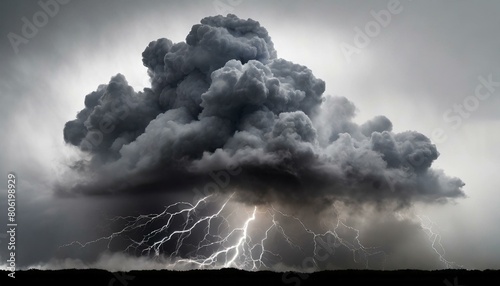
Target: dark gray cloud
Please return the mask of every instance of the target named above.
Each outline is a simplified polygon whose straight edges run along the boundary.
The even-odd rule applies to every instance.
[[[187,190],[210,181],[209,173],[237,166],[242,171],[231,179],[231,191],[236,190],[240,199],[250,204],[269,202],[306,204],[329,200],[340,200],[357,203],[394,203],[398,206],[404,206],[416,201],[441,202],[463,196],[463,182],[430,167],[439,155],[435,145],[424,135],[415,131],[393,133],[391,121],[384,116],[378,116],[360,126],[354,122],[356,106],[345,97],[324,95],[325,82],[315,77],[307,67],[279,58],[268,33],[257,21],[240,19],[233,15],[204,18],[201,23],[193,26],[185,42],[173,43],[166,38],[151,42],[143,53],[143,60],[151,79],[151,87],[136,93],[120,73],[85,97],[85,108],[79,112],[75,120],[67,122],[64,129],[64,141],[80,148],[87,155],[74,165],[79,179],[61,181],[57,188],[59,194],[104,194],[108,193]]]

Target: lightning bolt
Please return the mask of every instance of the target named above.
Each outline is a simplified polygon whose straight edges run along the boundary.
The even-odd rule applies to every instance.
[[[441,242],[441,235],[437,232],[432,229],[438,225],[427,216],[421,215],[416,215],[420,222],[420,225],[426,234],[427,234],[428,238],[431,243],[431,247],[436,254],[438,255],[439,259],[444,265],[447,269],[456,268],[463,268],[463,266],[459,265],[454,262],[450,261],[445,258],[446,252],[444,247]]]
[[[279,213],[283,216],[291,218],[295,220],[300,224],[304,231],[311,235],[314,247],[313,250],[314,260],[317,265],[317,258],[319,255],[319,250],[323,249],[332,255],[334,254],[336,248],[343,246],[352,253],[354,262],[357,263],[356,255],[363,257],[365,262],[365,268],[369,268],[369,257],[371,256],[380,254],[384,256],[384,265],[387,254],[386,256],[385,252],[376,247],[367,247],[363,245],[359,239],[360,235],[360,231],[353,227],[346,225],[344,221],[342,221],[341,216],[334,204],[334,211],[336,215],[336,221],[333,225],[333,230],[328,230],[322,233],[317,233],[306,227],[306,226],[299,218],[281,212],[273,208],[273,210]],[[347,238],[343,238],[339,231],[339,227],[343,227],[354,232],[356,235],[350,242]],[[324,238],[328,241],[324,242],[323,238]],[[333,238],[333,243],[331,240]]]
[[[210,196],[208,196],[201,199],[194,205],[187,202],[178,202],[171,205],[167,206],[163,212],[159,214],[151,214],[135,216],[118,216],[112,219],[113,222],[121,220],[128,221],[125,227],[119,231],[115,232],[108,236],[103,237],[83,243],[76,241],[64,245],[60,247],[67,247],[76,244],[83,248],[89,245],[102,241],[108,241],[107,248],[109,248],[111,242],[116,238],[138,229],[144,228],[158,220],[166,218],[166,223],[160,228],[152,231],[143,237],[142,242],[138,242],[131,239],[132,243],[126,249],[134,248],[148,241],[157,234],[168,229],[171,224],[173,218],[184,213],[190,214],[203,203],[205,203]],[[186,205],[187,207],[176,212],[171,212],[170,209],[181,206],[182,205]],[[185,233],[190,231],[185,228],[184,231],[178,231],[175,233]],[[150,251],[152,247],[150,247],[145,250]],[[155,244],[156,246],[157,250],[159,244]],[[168,240],[174,235],[170,235]],[[189,220],[186,220],[186,226]],[[208,218],[202,218],[205,220]]]
[[[171,266],[174,266],[178,263],[196,264],[201,268],[205,268],[208,266],[215,266],[220,256],[225,256],[225,261],[222,266],[225,268],[229,267],[244,268],[237,264],[236,261],[240,254],[246,258],[250,257],[251,262],[255,264],[255,260],[251,259],[251,255],[249,255],[249,243],[251,239],[248,235],[248,229],[250,222],[255,220],[256,212],[257,208],[255,206],[251,216],[246,220],[241,228],[235,228],[226,236],[217,241],[204,245],[199,246],[199,249],[215,244],[222,245],[229,241],[234,234],[239,232],[241,233],[235,244],[224,248],[203,259],[181,259]],[[205,241],[208,234],[208,231],[204,238]],[[207,228],[208,230],[210,227],[210,222]],[[231,258],[231,252],[234,252]],[[246,264],[247,260],[243,263]],[[214,216],[214,217],[220,213],[220,212]]]
[[[206,196],[195,203],[179,202],[166,206],[162,212],[133,216],[120,216],[113,218],[112,222],[124,222],[123,228],[108,235],[84,243],[74,241],[61,247],[76,245],[83,248],[96,243],[106,241],[108,250],[113,241],[119,238],[128,242],[123,252],[151,256],[158,259],[164,258],[166,269],[184,269],[188,268],[217,269],[231,267],[253,271],[272,268],[272,264],[283,260],[282,256],[273,249],[276,243],[270,240],[272,233],[279,237],[292,249],[301,253],[306,257],[311,257],[316,267],[322,262],[333,258],[336,248],[343,247],[352,252],[354,263],[360,263],[360,257],[367,269],[370,256],[386,253],[376,248],[364,246],[360,240],[360,231],[346,224],[335,208],[336,218],[331,229],[323,232],[312,231],[300,218],[284,213],[273,206],[267,207],[254,207],[250,210],[236,212],[229,207],[233,195],[229,195],[215,210],[208,207],[213,196]],[[295,236],[283,226],[283,221],[294,222],[305,237],[309,236],[313,250],[300,246]],[[320,256],[321,249],[325,251],[327,255]],[[245,215],[243,220],[239,219],[242,213]]]

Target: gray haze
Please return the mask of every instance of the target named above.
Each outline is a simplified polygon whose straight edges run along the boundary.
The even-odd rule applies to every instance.
[[[341,43],[353,44],[357,27],[362,28],[374,18],[370,12],[386,9],[388,1],[360,2],[246,1],[226,11],[242,19],[252,18],[260,23],[209,17],[201,26],[192,27],[203,18],[220,13],[211,1],[151,1],[147,3],[73,0],[63,6],[27,43],[19,44],[17,54],[6,35],[11,32],[22,35],[22,17],[30,18],[42,7],[31,1],[3,1],[1,24],[2,30],[0,75],[2,148],[2,174],[14,170],[19,178],[19,265],[45,265],[55,259],[70,257],[88,265],[102,250],[61,250],[57,247],[73,240],[90,240],[103,233],[104,218],[117,214],[155,210],[179,198],[192,200],[194,187],[202,187],[212,179],[206,173],[227,168],[228,164],[241,166],[243,172],[230,181],[239,192],[239,200],[251,204],[269,202],[296,205],[300,202],[312,206],[339,199],[369,209],[351,215],[352,225],[359,225],[366,244],[382,245],[391,255],[387,267],[439,268],[443,266],[431,251],[425,234],[413,220],[394,220],[392,211],[417,212],[430,216],[438,224],[449,259],[470,268],[499,268],[497,209],[500,198],[495,186],[500,182],[494,172],[498,166],[498,91],[491,85],[491,96],[463,113],[453,112],[453,107],[474,94],[480,78],[500,79],[498,52],[500,42],[496,36],[499,6],[495,2],[471,3],[460,1],[427,4],[401,1],[401,13],[393,14],[390,22],[348,61],[341,50]],[[84,145],[104,118],[122,118],[97,146]],[[107,256],[97,265],[112,269],[119,263]],[[332,267],[350,267],[349,261],[338,258]],[[325,220],[305,211],[307,221]],[[0,242],[0,257],[7,256],[4,241]]]

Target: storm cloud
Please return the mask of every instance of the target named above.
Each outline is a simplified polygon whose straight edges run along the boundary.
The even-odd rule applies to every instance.
[[[185,42],[176,43],[164,38],[151,42],[142,54],[151,82],[151,87],[135,92],[120,73],[85,97],[85,107],[64,128],[64,141],[81,149],[82,158],[71,166],[78,176],[58,182],[57,191],[60,195],[97,195],[114,193],[167,192],[190,192],[193,187],[202,187],[222,170],[238,168],[239,173],[230,178],[231,186],[220,191],[236,193],[236,198],[248,204],[270,203],[321,204],[327,201],[339,200],[349,203],[395,204],[400,207],[416,202],[442,202],[464,196],[462,181],[430,167],[440,154],[427,136],[415,131],[393,132],[393,123],[383,114],[359,125],[354,122],[357,107],[345,97],[324,95],[325,81],[315,77],[307,67],[279,58],[267,30],[256,21],[240,19],[234,15],[204,18],[190,30]]]

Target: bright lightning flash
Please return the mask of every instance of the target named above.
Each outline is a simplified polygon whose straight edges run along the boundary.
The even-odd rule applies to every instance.
[[[273,264],[282,262],[282,255],[272,247],[276,244],[276,237],[280,237],[289,250],[299,251],[306,261],[311,261],[316,269],[320,268],[318,263],[332,260],[337,248],[342,248],[352,253],[354,263],[360,263],[369,269],[370,257],[382,255],[384,266],[387,256],[380,248],[364,246],[360,240],[360,230],[348,225],[337,210],[338,206],[332,205],[336,218],[329,229],[323,232],[316,232],[307,227],[301,219],[283,212],[272,206],[264,208],[255,206],[250,210],[239,205],[237,209],[229,207],[233,194],[215,209],[208,206],[212,196],[206,196],[195,203],[179,202],[169,205],[160,213],[135,216],[120,216],[113,218],[112,222],[121,221],[125,223],[123,228],[107,236],[83,243],[76,241],[62,246],[78,245],[83,248],[102,241],[106,242],[109,249],[112,241],[119,238],[127,242],[124,252],[152,256],[163,260],[167,269],[217,269],[230,267],[254,271],[272,268]],[[427,234],[432,248],[446,268],[464,268],[446,259],[440,234],[435,231],[436,224],[426,216],[416,215],[423,231]],[[290,234],[298,232],[309,239],[308,245],[313,245],[311,250],[297,242],[300,239]],[[295,231],[285,231],[284,225],[289,226],[295,222]],[[395,213],[401,219],[410,219],[400,213]]]
[[[308,228],[304,222],[298,218],[284,213],[272,206],[265,208],[255,206],[251,210],[245,209],[243,219],[240,218],[243,207],[238,206],[238,212],[229,210],[232,195],[214,210],[209,207],[210,196],[204,197],[193,204],[186,202],[179,202],[169,205],[160,213],[135,216],[115,217],[112,222],[121,221],[125,223],[123,228],[109,235],[84,243],[76,241],[61,247],[78,245],[82,248],[103,241],[107,242],[108,249],[112,241],[121,238],[127,242],[124,252],[163,258],[167,269],[217,269],[230,267],[254,271],[272,268],[273,264],[284,261],[275,246],[277,237],[281,239],[290,251],[299,251],[303,257],[313,261],[315,267],[318,268],[318,263],[333,260],[336,249],[343,248],[352,253],[354,263],[362,263],[367,269],[370,256],[379,255],[385,256],[384,252],[374,247],[366,247],[361,243],[359,230],[347,225],[338,214],[332,229],[318,233]],[[308,237],[313,248],[301,247],[297,237],[293,236],[291,231],[286,231],[284,225],[294,225],[304,237]],[[352,235],[345,235],[348,230]]]
[[[417,215],[416,217],[419,219],[421,227],[427,235],[431,243],[431,247],[438,256],[440,261],[444,264],[447,269],[459,268],[463,268],[463,266],[459,265],[454,262],[447,260],[445,257],[446,252],[441,242],[441,235],[433,229],[438,225],[427,216]]]

